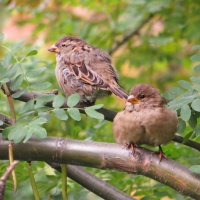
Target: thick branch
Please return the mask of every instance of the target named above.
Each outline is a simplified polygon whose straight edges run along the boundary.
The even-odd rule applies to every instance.
[[[26,102],[34,98],[40,97],[41,96],[50,95],[48,94],[43,94],[36,92],[29,92],[25,93],[16,99]],[[189,146],[200,151],[200,143],[189,140],[187,142],[183,143],[182,143],[184,139],[180,136],[178,135],[177,134],[173,140],[176,142],[183,144],[187,146]],[[117,112],[104,108],[102,108],[98,110],[100,113],[104,114],[105,119],[109,121],[113,121],[114,118],[117,113]],[[52,102],[50,102],[46,104],[50,107],[52,106]],[[63,107],[67,107],[67,106],[66,102],[63,106]],[[54,95],[56,93],[55,90],[53,91]],[[18,91],[14,91],[12,92],[13,94]],[[84,113],[84,110],[80,111],[83,113]]]
[[[32,160],[40,160],[48,162],[66,163],[94,167],[104,169],[117,169],[131,173],[140,174],[147,176],[173,188],[184,195],[188,195],[196,199],[200,199],[200,176],[190,171],[185,167],[169,159],[162,159],[161,163],[160,160],[158,155],[149,151],[139,148],[136,149],[134,155],[131,155],[130,151],[123,149],[121,145],[116,144],[81,141],[59,138],[49,138],[42,139],[32,139],[28,142],[24,144],[13,144],[15,159],[31,161]],[[8,158],[7,146],[9,141],[0,140],[0,156],[3,160]]]
[[[77,166],[67,165],[67,168],[68,176],[75,181],[81,185],[85,188],[96,194],[106,200],[114,200],[118,199],[123,200],[134,200],[134,199],[128,196],[127,196],[123,193],[107,183],[101,180],[95,176],[85,170],[81,167]],[[60,166],[61,165],[55,164],[50,164],[52,167],[59,171],[61,171]]]

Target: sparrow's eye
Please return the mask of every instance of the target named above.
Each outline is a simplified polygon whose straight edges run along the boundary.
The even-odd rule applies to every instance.
[[[67,45],[63,44],[60,46],[64,47]]]
[[[140,94],[139,93],[138,98],[141,99],[145,98],[145,95],[144,94]]]

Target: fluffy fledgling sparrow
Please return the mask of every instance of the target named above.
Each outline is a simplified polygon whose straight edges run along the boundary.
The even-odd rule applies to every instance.
[[[65,36],[60,39],[52,46],[48,50],[56,53],[56,67],[55,71],[57,80],[60,86],[63,90],[66,95],[70,95],[73,93],[79,93],[81,100],[80,102],[85,102],[90,104],[94,103],[97,97],[104,96],[113,93],[123,99],[127,99],[128,95],[118,84],[118,80],[117,75],[114,69],[113,69],[110,57],[108,54],[95,47],[91,46],[81,39],[71,36]]]
[[[176,112],[166,108],[166,101],[160,94],[158,90],[147,84],[137,84],[131,91],[129,96],[124,110],[118,113],[114,119],[113,126],[113,130],[115,139],[117,143],[128,145],[132,144],[135,145],[145,144],[151,146],[157,146],[161,149],[160,145],[167,143],[173,139],[177,128],[178,121]]]

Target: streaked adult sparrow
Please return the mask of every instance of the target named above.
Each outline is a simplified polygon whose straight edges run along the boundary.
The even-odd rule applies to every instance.
[[[81,96],[81,102],[84,102],[92,104],[94,103],[97,97],[107,95],[113,93],[123,99],[127,99],[128,95],[118,84],[118,80],[117,75],[114,69],[113,69],[110,57],[108,54],[95,47],[91,46],[81,39],[71,36],[65,36],[60,39],[52,46],[48,50],[56,53],[56,77],[58,82],[60,86],[63,90],[66,95],[70,95],[76,92]]]
[[[114,119],[113,126],[113,130],[115,139],[117,143],[128,144],[137,144],[135,145],[145,144],[151,146],[159,146],[167,143],[172,140],[175,134],[177,127],[178,122],[176,112],[166,108],[166,101],[160,94],[158,90],[147,84],[137,84],[131,91],[129,96],[124,110],[118,113]]]

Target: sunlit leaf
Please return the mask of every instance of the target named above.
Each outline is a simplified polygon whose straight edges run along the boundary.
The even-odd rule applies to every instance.
[[[96,105],[87,107],[89,108],[97,110],[98,109],[102,108],[104,105],[102,104],[98,104]]]
[[[179,84],[182,88],[190,90],[192,88],[191,83],[188,83],[190,82],[183,80],[178,81]]]
[[[192,102],[191,106],[194,110],[200,112],[200,99],[196,99]]]
[[[31,122],[32,125],[41,125],[45,123],[47,123],[47,119],[42,117],[40,117],[32,121]]]
[[[77,105],[80,100],[80,95],[77,93],[73,93],[75,94],[70,95],[67,100],[67,104],[69,107],[73,107]]]
[[[191,115],[191,109],[190,108],[187,104],[185,105],[181,108],[180,116],[183,120],[188,121],[189,120]]]
[[[53,111],[56,117],[61,120],[67,120],[68,118],[68,117],[64,110],[62,109],[57,109]]]
[[[191,59],[193,62],[197,62],[200,61],[200,54],[196,54],[192,56],[191,55]]]
[[[81,116],[79,111],[78,108],[68,108],[68,110],[67,110],[71,118],[77,121],[80,121],[81,120]]]
[[[43,90],[48,89],[51,85],[52,84],[48,82],[45,82],[41,83],[37,83],[31,84],[31,88],[37,90]]]
[[[24,79],[24,75],[23,74],[19,74],[12,82],[11,86],[12,90],[14,90],[19,89],[19,88],[22,83]]]
[[[1,31],[0,34],[0,41],[2,42],[3,41],[5,36],[4,35]]]
[[[34,100],[29,100],[29,101],[25,103],[25,104],[20,110],[21,113],[25,113],[26,112],[34,109]]]
[[[180,119],[179,120],[177,131],[179,133],[183,133],[186,128],[186,122],[184,120]]]
[[[33,50],[29,52],[26,56],[26,57],[36,55],[38,53],[37,50]]]
[[[12,95],[13,98],[18,98],[26,92],[26,90],[20,90],[15,93],[13,94]]]
[[[190,78],[192,82],[199,84],[200,84],[200,78],[198,77],[192,77]]]
[[[190,167],[190,169],[192,172],[200,174],[200,165],[192,165],[194,166]]]
[[[55,108],[59,108],[64,104],[65,98],[64,97],[60,95],[56,95],[54,98],[53,103],[53,107]]]
[[[104,115],[98,112],[94,109],[90,107],[86,107],[88,108],[85,108],[85,111],[86,113],[89,117],[97,119],[102,120],[104,119]]]
[[[199,73],[200,71],[200,64],[198,65],[196,65],[193,69],[193,71]]]
[[[0,121],[0,125],[1,127],[4,123],[1,119]]]
[[[40,138],[44,138],[48,136],[47,135],[46,129],[37,125],[31,125],[29,126],[31,133],[32,131],[32,134]]]

